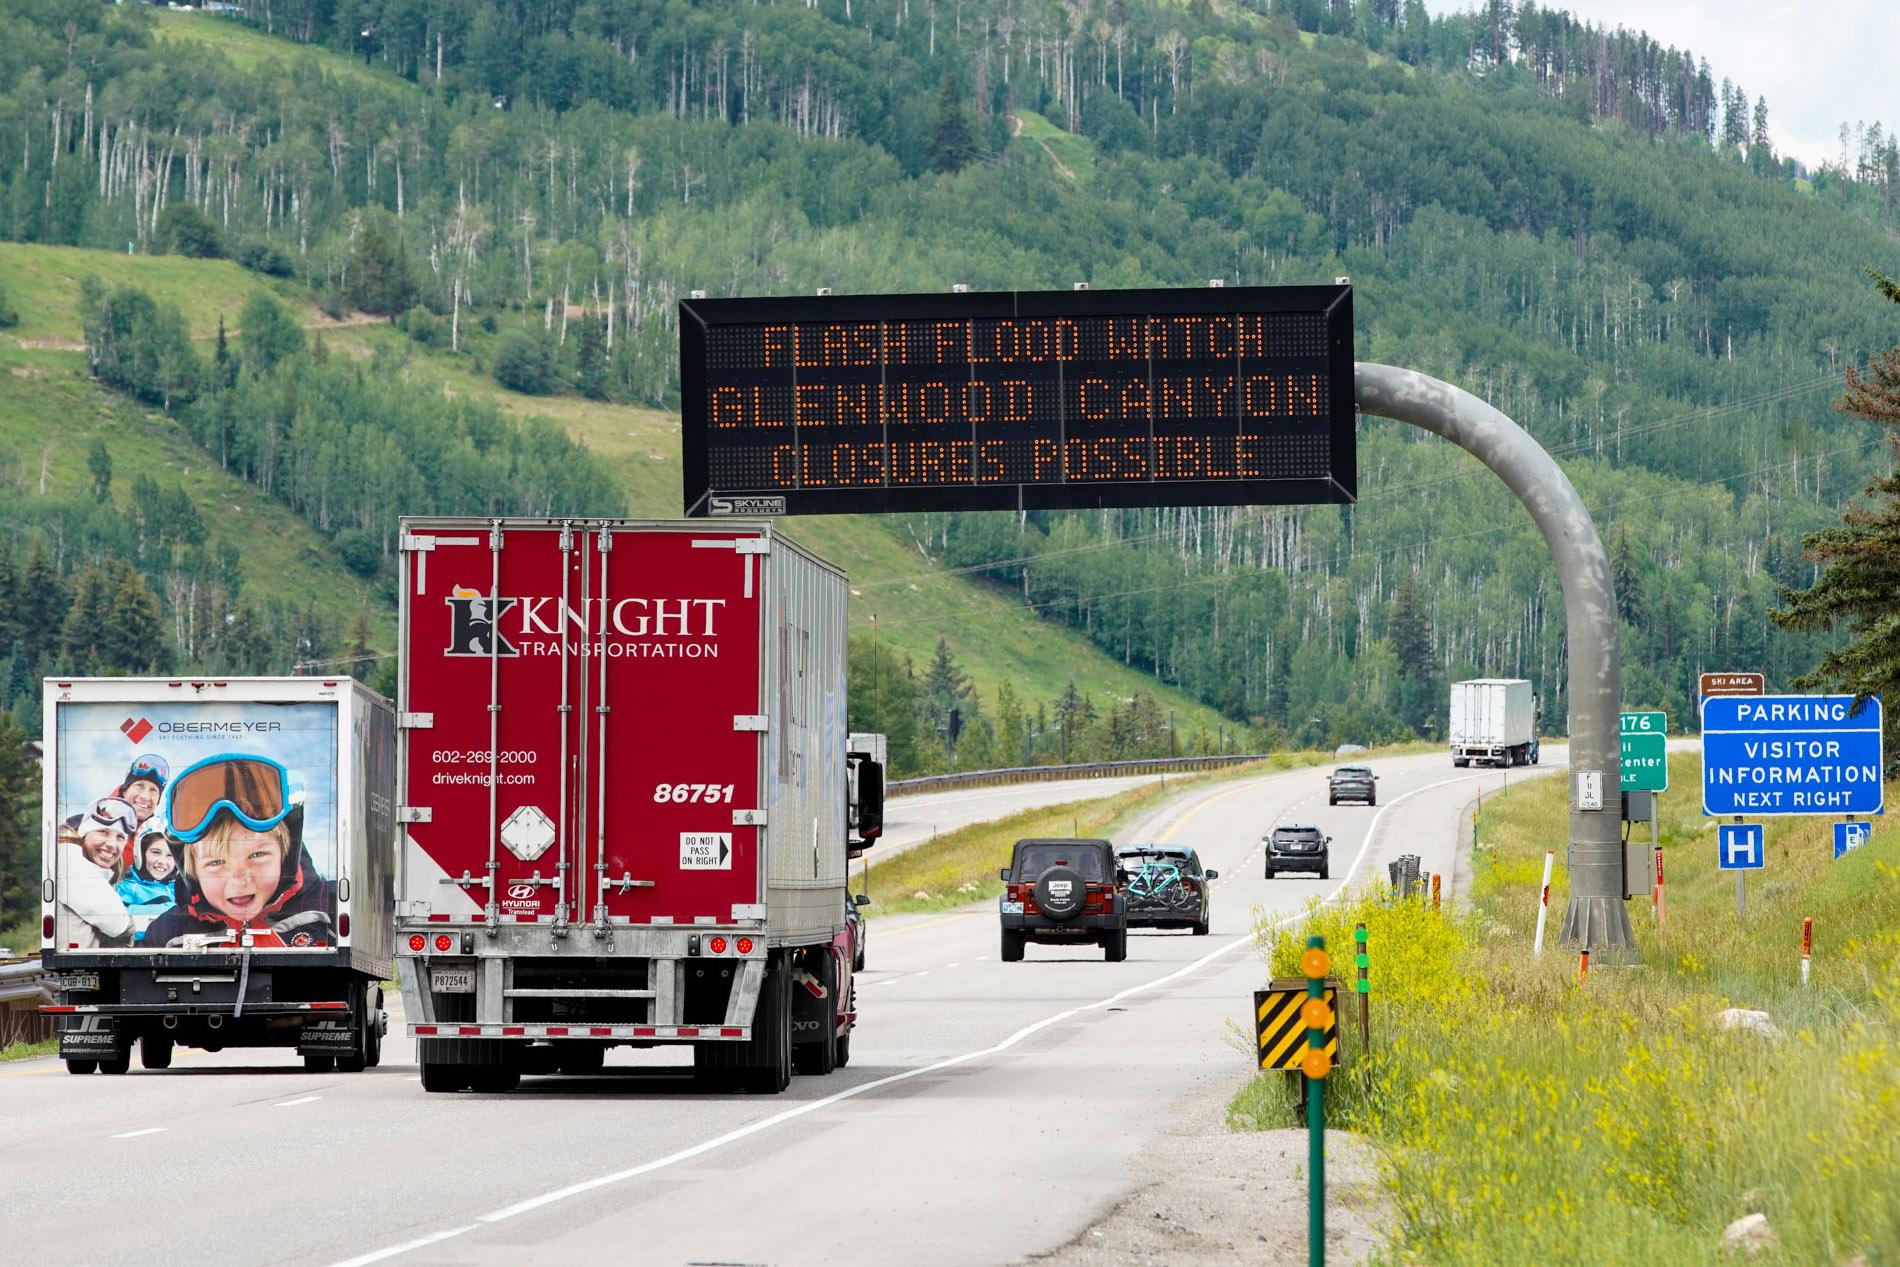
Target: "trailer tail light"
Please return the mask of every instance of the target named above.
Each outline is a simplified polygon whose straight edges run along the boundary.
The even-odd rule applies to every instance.
[[[710,954],[721,955],[726,953],[728,946],[727,940],[724,936],[714,935],[710,940],[708,946]]]
[[[737,939],[736,946],[737,952],[741,955],[750,955],[753,951],[755,943],[752,938],[743,936]]]
[[[434,947],[437,953],[449,953],[453,948],[455,939],[448,933],[439,933],[434,940]]]
[[[408,939],[408,948],[413,953],[421,953],[426,949],[427,939],[425,935],[420,933],[412,933]]]
[[[347,938],[350,934],[350,916],[348,912],[341,912],[338,918],[338,926],[339,936]]]

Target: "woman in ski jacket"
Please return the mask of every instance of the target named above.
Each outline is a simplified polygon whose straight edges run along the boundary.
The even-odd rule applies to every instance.
[[[123,875],[123,848],[137,825],[137,811],[130,803],[114,796],[95,800],[85,812],[63,825],[58,834],[59,868],[58,930],[63,949],[90,949],[127,945],[133,921],[114,885]]]

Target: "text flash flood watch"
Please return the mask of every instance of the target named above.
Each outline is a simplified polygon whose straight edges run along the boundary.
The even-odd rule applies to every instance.
[[[699,517],[737,507],[798,514],[971,509],[1046,509],[1157,505],[1350,503],[1357,498],[1351,288],[1328,286],[691,300],[680,307],[686,514]]]

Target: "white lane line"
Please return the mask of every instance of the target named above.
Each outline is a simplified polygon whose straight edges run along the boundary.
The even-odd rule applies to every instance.
[[[155,1127],[136,1130],[115,1134],[110,1138],[119,1139],[129,1139],[163,1132],[169,1128]]]
[[[911,975],[919,977],[924,976],[931,975],[931,970],[921,970]]]
[[[975,957],[974,962],[979,962],[987,960],[989,956],[985,955],[979,955]]]
[[[421,1237],[338,1263],[332,1267],[361,1267],[440,1242],[473,1230],[476,1225],[470,1224]]]
[[[953,969],[961,966],[961,961],[957,962],[951,963],[946,966],[947,969]]]
[[[315,1101],[323,1098],[319,1095],[311,1095],[295,1098],[278,1103],[273,1107],[290,1107]]]
[[[796,1106],[651,1161],[556,1189],[478,1217],[478,1222],[492,1225],[587,1193],[659,1171],[869,1092],[1003,1053],[1040,1032],[1086,1012],[1109,1008],[1125,999],[1148,992],[1189,975],[1237,949],[1255,944],[1253,934],[1237,937],[1173,971],[1091,1003],[1068,1009],[1027,1025],[993,1045],[869,1081]],[[1358,855],[1337,888],[1322,901],[1329,904],[1342,896],[1361,862],[1385,810],[1426,791],[1471,777],[1464,776],[1421,787],[1396,798],[1376,816]],[[470,1227],[460,1227],[344,1261],[333,1267],[360,1267],[467,1232]],[[1304,918],[1304,911],[1296,911],[1267,926],[1277,928]]]

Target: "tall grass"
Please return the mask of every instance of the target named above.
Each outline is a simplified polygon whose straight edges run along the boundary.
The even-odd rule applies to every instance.
[[[1549,945],[1541,961],[1529,954],[1543,851],[1567,836],[1563,783],[1539,780],[1487,802],[1478,824],[1471,909],[1436,919],[1418,907],[1386,907],[1374,896],[1353,909],[1326,909],[1314,925],[1349,960],[1351,923],[1362,918],[1372,930],[1373,1059],[1349,1064],[1328,1089],[1335,1122],[1375,1137],[1397,1217],[1389,1261],[1457,1264],[1722,1262],[1721,1230],[1746,1212],[1766,1213],[1779,1243],[1755,1263],[1838,1264],[1858,1254],[1871,1264],[1900,1262],[1900,880],[1891,832],[1836,863],[1825,821],[1770,825],[1768,869],[1753,876],[1746,920],[1736,919],[1733,877],[1716,869],[1714,838],[1693,806],[1697,757],[1677,760],[1664,821],[1668,926],[1659,930],[1643,900],[1630,903],[1639,945],[1635,966],[1595,966],[1579,985],[1574,956]],[[1237,1127],[1289,1124],[1283,1082],[1262,1077],[1236,1100],[1229,1117]],[[1290,974],[1306,930],[1264,930],[1260,941],[1275,973]],[[1717,1016],[1729,1006],[1767,1011],[1780,1037],[1722,1027]],[[1817,951],[1810,987],[1799,985],[1799,934],[1803,916],[1816,919]],[[1560,867],[1552,901],[1560,912],[1565,886]]]

